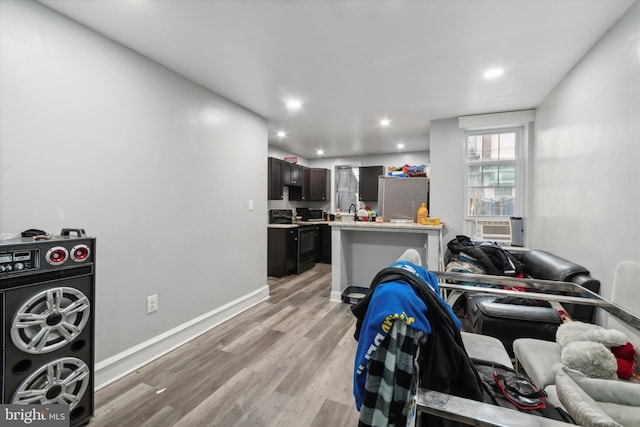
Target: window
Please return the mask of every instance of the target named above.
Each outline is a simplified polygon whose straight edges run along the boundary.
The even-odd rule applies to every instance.
[[[519,177],[521,173],[520,161],[523,136],[523,128],[511,128],[487,131],[470,131],[465,133],[465,168],[466,172],[465,189],[466,196],[465,207],[467,217],[506,216],[513,216],[520,212],[522,196],[520,190],[522,186]]]
[[[359,176],[359,166],[336,166],[336,200],[335,209],[340,209],[344,212],[348,212],[350,207],[353,205],[358,206]]]

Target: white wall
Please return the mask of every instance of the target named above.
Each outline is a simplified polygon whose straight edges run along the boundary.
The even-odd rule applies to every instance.
[[[421,152],[412,152],[384,154],[361,156],[352,156],[325,158],[318,158],[309,160],[312,167],[317,167],[331,169],[335,166],[339,165],[354,164],[361,166],[375,166],[382,165],[386,168],[392,166],[403,166],[406,164],[413,166],[420,165],[428,165],[430,160],[430,155],[429,151],[423,151]]]
[[[638,164],[640,157],[640,3],[636,3],[605,35],[550,94],[536,110],[533,137],[527,152],[527,193],[524,212],[526,246],[547,251],[583,265],[602,282],[602,295],[609,298],[615,267],[623,259],[640,261],[640,247],[637,242],[640,235],[640,168]],[[456,118],[431,121],[431,215],[440,217],[446,222],[444,243],[463,232],[464,173],[463,158],[463,133]]]
[[[2,1],[0,18],[0,233],[16,233],[32,227],[58,233],[62,227],[81,227],[97,238],[96,361],[101,361],[266,287],[266,225],[267,127],[264,119],[143,57],[79,25],[34,1]],[[146,295],[159,294],[159,311],[149,316],[145,312]],[[248,200],[254,200],[254,211],[248,211]]]
[[[602,283],[604,296],[608,298],[616,264],[625,259],[640,261],[640,225],[640,80],[640,3],[636,3],[603,37],[550,94],[537,109],[532,167],[533,191],[530,225],[532,246],[550,251],[586,266]]]
[[[308,159],[297,154],[286,151],[276,147],[270,145],[268,148],[268,156],[280,159],[284,159],[286,157],[297,157],[298,161],[298,164],[310,167],[310,163]]]
[[[459,234],[464,234],[463,226],[464,204],[464,174],[463,151],[464,133],[459,127],[458,118],[433,120],[430,125],[431,141],[431,156],[432,160],[431,171],[430,217],[440,217],[446,224],[443,230],[443,240],[445,244]]]

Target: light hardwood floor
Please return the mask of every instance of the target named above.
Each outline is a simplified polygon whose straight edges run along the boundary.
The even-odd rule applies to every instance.
[[[98,391],[95,397],[96,410],[90,426],[154,426],[252,426],[325,427],[356,426],[358,418],[352,393],[353,362],[356,345],[354,338],[355,320],[347,304],[329,301],[331,282],[331,266],[318,263],[312,270],[280,279],[269,277],[270,298],[118,381]]]

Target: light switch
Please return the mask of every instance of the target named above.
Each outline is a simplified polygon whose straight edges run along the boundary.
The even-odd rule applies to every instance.
[[[254,204],[252,199],[249,200],[249,204],[248,208],[250,212],[251,211],[254,209]]]

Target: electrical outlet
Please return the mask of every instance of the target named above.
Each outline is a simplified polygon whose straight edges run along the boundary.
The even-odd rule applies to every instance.
[[[158,295],[156,294],[147,297],[147,314],[150,314],[157,311],[158,309]]]

